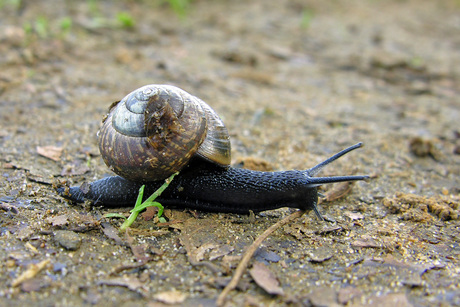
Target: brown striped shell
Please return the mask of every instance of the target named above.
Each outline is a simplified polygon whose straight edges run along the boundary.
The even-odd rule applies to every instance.
[[[99,148],[104,161],[110,169],[120,176],[133,181],[153,181],[165,179],[175,172],[182,169],[195,154],[226,168],[230,163],[230,142],[228,132],[222,121],[212,108],[198,98],[176,87],[167,85],[147,85],[130,93],[119,102],[112,106],[98,133]]]

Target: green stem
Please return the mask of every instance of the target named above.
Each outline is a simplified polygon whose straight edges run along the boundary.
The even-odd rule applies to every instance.
[[[130,212],[131,212],[130,216],[127,218],[120,228],[120,232],[124,231],[133,224],[140,212],[141,212],[148,207],[152,207],[153,206],[158,208],[158,218],[162,220],[162,216],[164,208],[160,203],[153,201],[160,196],[163,191],[167,188],[173,179],[178,173],[177,171],[176,173],[172,175],[166,179],[164,184],[157,190],[146,200],[142,202],[144,191],[145,185],[142,185],[139,190],[139,194],[134,207]]]

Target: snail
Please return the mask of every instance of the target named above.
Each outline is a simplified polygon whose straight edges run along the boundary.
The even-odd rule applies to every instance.
[[[313,210],[321,220],[322,218],[317,208],[318,195],[317,187],[322,184],[345,181],[365,180],[369,176],[314,177],[322,168],[351,151],[362,146],[361,142],[343,150],[310,169],[269,172],[256,171],[230,167],[230,140],[227,129],[215,111],[200,99],[176,87],[167,85],[147,85],[136,90],[112,105],[98,133],[99,147],[103,159],[107,166],[119,176],[113,176],[98,180],[84,187],[59,188],[57,193],[75,202],[82,202],[88,200],[108,206],[132,205],[136,200],[140,187],[145,184],[144,195],[150,195],[164,183],[164,179],[176,172],[181,171],[157,200],[164,205],[208,211],[246,214],[251,211],[257,212],[285,207]]]

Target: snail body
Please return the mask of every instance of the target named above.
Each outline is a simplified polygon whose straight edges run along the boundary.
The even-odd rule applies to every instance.
[[[284,207],[312,210],[321,218],[316,206],[318,198],[317,186],[327,183],[362,180],[369,176],[312,177],[325,166],[351,151],[362,146],[361,142],[349,147],[310,169],[273,172],[262,172],[230,167],[230,143],[227,130],[221,120],[214,111],[201,100],[173,86],[157,85],[147,85],[129,94],[122,100],[112,106],[98,134],[100,151],[105,162],[118,176],[108,177],[91,183],[88,188],[82,189],[78,187],[61,188],[57,191],[63,196],[75,202],[81,202],[88,200],[109,206],[134,205],[140,188],[145,183],[144,195],[148,196],[158,189],[173,172],[181,171],[157,200],[163,204],[206,211],[240,213],[256,212]]]

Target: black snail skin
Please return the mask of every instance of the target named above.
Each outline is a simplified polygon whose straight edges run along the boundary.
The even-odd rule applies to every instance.
[[[145,184],[144,195],[150,195],[164,183],[164,179],[176,172],[181,171],[157,200],[164,205],[216,212],[241,213],[256,212],[284,207],[312,210],[321,218],[316,206],[318,198],[317,186],[327,183],[362,180],[369,176],[312,177],[325,166],[349,152],[362,146],[362,143],[350,146],[321,163],[309,169],[272,172],[263,172],[230,167],[230,140],[227,130],[219,116],[203,101],[174,86],[162,85],[147,85],[136,90],[129,94],[119,102],[112,105],[98,134],[100,152],[105,162],[112,171],[119,175],[105,178],[91,183],[88,188],[82,189],[78,187],[59,188],[58,192],[64,197],[76,202],[88,200],[109,206],[134,205],[141,186]]]

